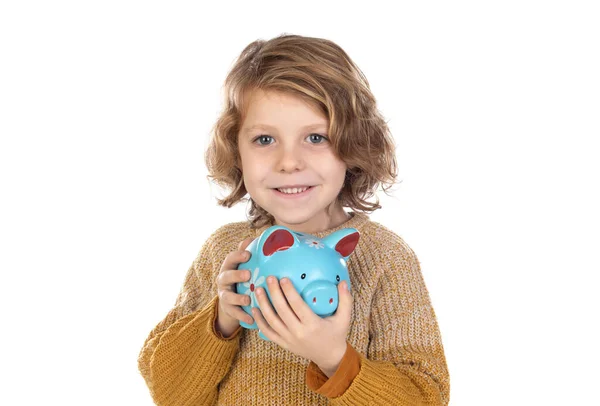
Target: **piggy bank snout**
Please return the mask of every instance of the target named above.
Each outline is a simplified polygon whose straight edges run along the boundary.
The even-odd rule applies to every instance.
[[[320,316],[328,316],[334,313],[338,306],[338,290],[336,285],[327,281],[315,281],[306,286],[302,292],[301,295],[305,302],[310,306],[314,313]]]

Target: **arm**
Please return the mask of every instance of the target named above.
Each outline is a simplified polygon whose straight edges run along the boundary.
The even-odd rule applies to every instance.
[[[139,354],[138,367],[149,389],[154,402],[158,405],[182,405],[215,404],[218,394],[218,385],[229,370],[234,356],[239,347],[239,328],[232,336],[225,338],[215,331],[214,324],[217,314],[218,298],[213,290],[214,281],[212,279],[214,268],[211,236],[205,243],[187,273],[184,284],[178,296],[174,307],[167,315],[149,334]]]
[[[391,244],[397,250],[390,250],[383,263],[383,273],[379,280],[379,286],[373,299],[369,330],[370,339],[366,357],[356,351],[349,345],[339,367],[332,376],[328,376],[315,365],[311,365],[307,371],[307,383],[316,391],[328,397],[332,405],[370,404],[379,405],[427,405],[446,406],[449,401],[449,377],[438,325],[422,275],[417,257],[407,244],[398,237],[398,244]]]

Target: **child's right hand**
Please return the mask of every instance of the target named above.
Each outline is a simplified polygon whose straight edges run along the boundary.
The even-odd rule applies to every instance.
[[[250,271],[242,269],[237,271],[238,264],[248,261],[251,254],[244,249],[252,242],[254,238],[250,237],[240,243],[237,251],[230,252],[226,257],[222,265],[217,279],[218,295],[219,299],[218,304],[218,314],[215,324],[215,328],[220,331],[224,337],[230,337],[239,326],[239,321],[243,321],[249,324],[254,324],[253,318],[245,312],[240,306],[250,304],[250,296],[236,293],[235,284],[239,282],[247,282],[251,277]]]

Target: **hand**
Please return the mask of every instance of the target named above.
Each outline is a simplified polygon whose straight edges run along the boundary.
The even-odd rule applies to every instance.
[[[305,303],[288,278],[283,278],[280,285],[275,277],[267,277],[268,287],[276,313],[270,304],[266,294],[262,288],[258,288],[256,293],[260,309],[255,308],[251,309],[260,331],[268,338],[283,348],[312,361],[323,371],[335,371],[344,355],[347,347],[346,339],[351,319],[353,297],[346,287],[345,281],[338,285],[339,304],[336,313],[332,316],[322,318],[314,313],[310,307]],[[270,283],[271,278],[275,281]]]
[[[253,238],[249,237],[240,243],[237,251],[232,252],[227,255],[221,267],[217,280],[218,294],[219,298],[218,303],[218,314],[215,323],[215,328],[222,333],[224,337],[228,337],[232,335],[239,326],[239,320],[243,321],[249,324],[253,324],[254,320],[240,307],[250,304],[250,296],[236,293],[235,284],[239,282],[247,282],[251,277],[249,270],[239,270],[235,269],[239,264],[248,261],[251,255],[245,248],[252,242]]]

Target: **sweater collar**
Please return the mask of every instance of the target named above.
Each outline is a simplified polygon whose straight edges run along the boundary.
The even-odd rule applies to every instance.
[[[310,234],[318,238],[323,238],[332,233],[339,230],[346,228],[354,228],[361,232],[363,228],[369,220],[369,215],[359,212],[355,212],[353,211],[349,213],[351,217],[349,218],[343,223],[335,227],[330,228],[319,232],[311,233]],[[255,237],[259,236],[268,228],[273,224],[267,224],[255,230]]]

